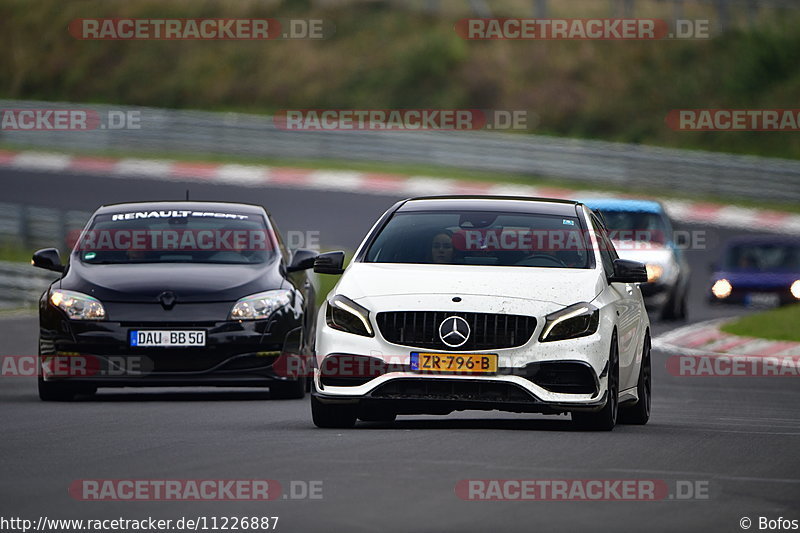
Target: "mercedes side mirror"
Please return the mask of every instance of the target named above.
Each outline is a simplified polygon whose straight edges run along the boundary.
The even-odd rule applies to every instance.
[[[613,265],[613,275],[609,278],[609,282],[632,283],[647,282],[648,278],[645,264],[640,262],[622,259],[615,259]]]
[[[313,268],[316,273],[339,275],[344,272],[345,251],[335,251],[333,252],[329,252],[318,255],[314,261]]]

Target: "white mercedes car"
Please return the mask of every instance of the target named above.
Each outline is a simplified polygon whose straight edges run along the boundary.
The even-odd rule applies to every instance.
[[[322,274],[343,274],[318,314],[312,397],[313,422],[319,427],[352,427],[356,421],[392,421],[399,414],[444,414],[468,409],[555,414],[571,413],[573,422],[586,429],[612,430],[618,421],[645,425],[650,413],[651,381],[649,321],[638,284],[648,280],[644,264],[619,259],[600,219],[582,203],[560,200],[510,197],[458,196],[408,199],[395,204],[373,226],[345,270],[343,251],[318,255],[313,269]]]

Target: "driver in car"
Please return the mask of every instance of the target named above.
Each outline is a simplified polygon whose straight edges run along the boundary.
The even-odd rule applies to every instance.
[[[453,235],[450,231],[442,230],[434,235],[432,239],[430,252],[432,262],[438,264],[452,264],[454,261],[454,254]]]

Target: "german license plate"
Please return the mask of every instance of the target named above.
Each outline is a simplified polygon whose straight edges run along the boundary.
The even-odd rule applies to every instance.
[[[205,346],[206,342],[206,332],[203,330],[131,330],[129,334],[130,346],[135,347],[190,347]]]
[[[778,293],[751,292],[747,296],[747,304],[756,307],[777,307],[780,303],[780,297]]]
[[[430,353],[412,352],[410,360],[411,370],[419,372],[464,373],[472,374],[475,373],[496,373],[498,366],[498,358],[496,354],[464,354]]]

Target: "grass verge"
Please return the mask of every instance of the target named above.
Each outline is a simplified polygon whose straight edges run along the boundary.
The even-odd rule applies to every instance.
[[[800,322],[800,303],[743,317],[725,325],[721,328],[724,332],[736,335],[774,340],[800,342],[800,330],[798,326]]]
[[[25,263],[29,264],[30,263],[33,250],[29,250],[23,247],[9,244],[0,244],[0,261],[5,261]]]

